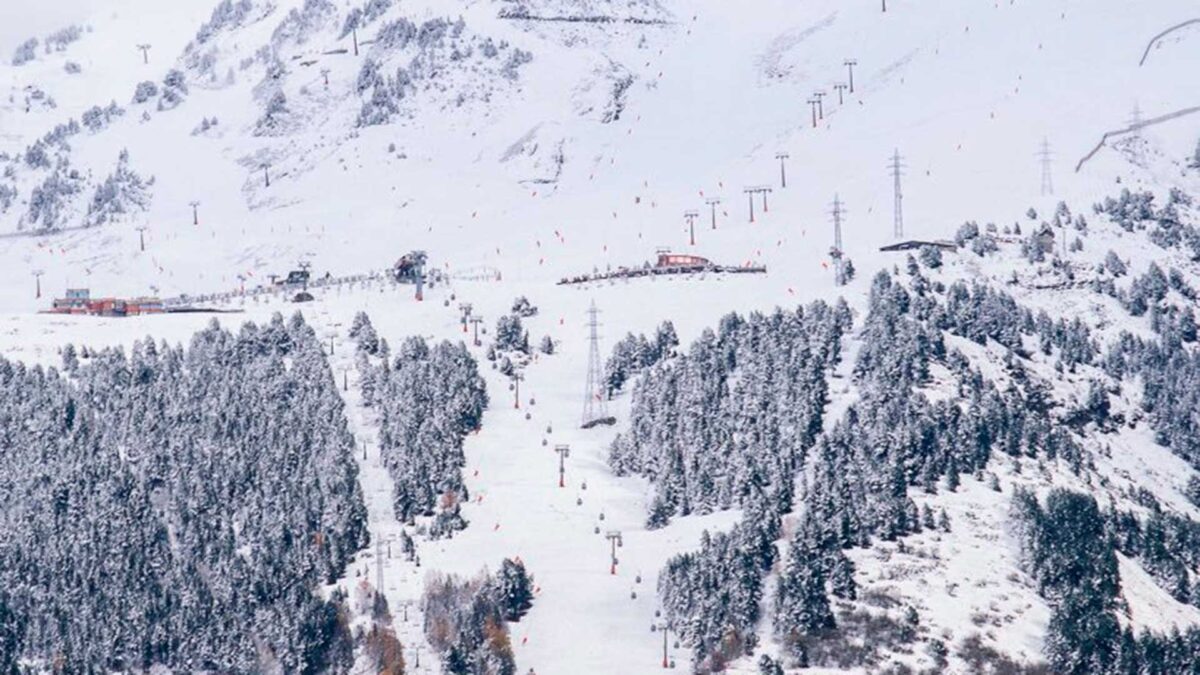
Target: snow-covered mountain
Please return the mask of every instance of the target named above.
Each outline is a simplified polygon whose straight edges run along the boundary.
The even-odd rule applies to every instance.
[[[496,586],[520,588],[514,560],[533,574],[532,608],[502,620],[518,673],[637,673],[676,667],[758,673],[763,656],[783,667],[866,672],[1185,672],[1200,660],[1200,516],[1194,363],[1200,181],[1200,19],[1192,2],[1160,0],[1136,8],[1115,0],[929,3],[761,0],[750,5],[709,0],[179,0],[115,0],[60,30],[30,36],[0,68],[0,350],[11,363],[61,367],[63,349],[133,348],[135,338],[191,345],[181,361],[252,349],[208,329],[205,313],[109,318],[36,313],[72,287],[96,296],[189,296],[260,325],[271,354],[245,363],[266,392],[299,387],[288,372],[319,343],[331,350],[299,402],[325,416],[331,390],[343,394],[345,426],[322,427],[313,461],[340,478],[287,498],[330,500],[319,531],[341,532],[347,549],[279,558],[305,567],[295,578],[327,600],[346,590],[344,623],[363,632],[350,651],[364,673],[383,648],[366,635],[383,621],[356,589],[381,588],[410,673],[483,654],[458,624],[432,619]],[[284,644],[310,624],[282,622],[270,637],[260,622],[230,623],[257,656],[192,663],[191,668],[339,670],[346,661],[294,660]],[[669,275],[558,285],[559,280],[641,266],[663,249],[767,273]],[[579,429],[589,358],[587,308],[600,308],[603,392],[616,424]],[[44,391],[47,402],[90,391],[86,410],[104,420],[119,413],[102,393],[113,361],[85,355],[82,368]],[[177,514],[196,482],[146,487],[177,561],[193,536]],[[433,282],[422,301],[381,275],[409,250],[428,251]],[[314,302],[295,305],[268,280],[300,265],[346,283],[313,284]],[[159,434],[154,421],[95,432],[139,486],[155,475],[126,457],[127,434]],[[168,401],[252,400],[258,388],[217,395],[192,376],[158,394]],[[20,663],[50,669],[52,634],[12,629]],[[250,511],[279,505],[243,496],[228,541],[256,542]],[[852,279],[838,286],[832,210],[835,200]],[[42,600],[0,597],[0,630],[7,606],[36,614]],[[475,345],[459,304],[468,303],[486,331]],[[272,314],[297,310],[307,325],[270,328]],[[196,460],[166,436],[162,462]],[[456,672],[506,672],[502,663],[477,661]],[[505,580],[453,585],[487,567]],[[469,363],[477,362],[488,409],[476,397]],[[517,296],[538,307],[512,325]],[[285,434],[304,428],[298,415],[281,417]],[[902,201],[889,164],[900,154]],[[558,445],[570,445],[560,488]],[[462,353],[432,345],[467,340]]]

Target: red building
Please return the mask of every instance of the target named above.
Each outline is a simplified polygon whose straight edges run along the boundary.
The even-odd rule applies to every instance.
[[[676,254],[664,252],[659,252],[656,266],[660,268],[667,267],[703,267],[710,266],[711,262],[708,259],[698,256],[683,254]]]
[[[162,301],[158,298],[142,297],[127,300],[113,297],[91,299],[89,289],[68,289],[66,297],[54,300],[50,313],[121,317],[161,313],[165,311]]]

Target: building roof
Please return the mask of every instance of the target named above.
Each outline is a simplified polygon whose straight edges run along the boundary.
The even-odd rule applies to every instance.
[[[932,246],[943,250],[956,251],[957,247],[954,243],[946,240],[907,240],[883,246],[879,249],[885,252],[915,250],[926,246]]]

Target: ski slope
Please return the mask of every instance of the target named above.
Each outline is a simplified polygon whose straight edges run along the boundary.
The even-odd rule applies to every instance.
[[[467,441],[468,529],[448,541],[418,541],[421,569],[395,557],[385,562],[385,589],[393,610],[419,597],[426,569],[470,575],[511,555],[523,558],[540,590],[528,617],[512,627],[518,667],[540,673],[645,673],[660,669],[660,634],[651,632],[658,570],[669,556],[696,547],[702,529],[725,529],[737,520],[737,512],[682,518],[654,533],[643,528],[650,488],[637,478],[613,478],[605,462],[608,444],[625,421],[625,398],[615,401],[616,429],[578,430],[587,358],[583,312],[593,300],[602,310],[603,350],[628,331],[646,332],[670,318],[685,346],[728,311],[764,310],[843,294],[861,319],[872,273],[905,260],[877,249],[893,240],[893,193],[886,162],[895,148],[904,156],[904,238],[949,238],[963,221],[1022,223],[1028,206],[1049,214],[1060,199],[1079,212],[1124,186],[1200,188],[1196,173],[1182,171],[1200,133],[1200,117],[1185,117],[1142,130],[1145,146],[1103,149],[1077,173],[1072,169],[1106,131],[1127,126],[1135,104],[1147,119],[1200,103],[1200,35],[1181,32],[1138,65],[1150,38],[1194,16],[1194,2],[1161,0],[1131,9],[1118,0],[892,3],[883,15],[875,2],[761,0],[752,7],[718,0],[664,1],[666,24],[524,22],[500,18],[501,1],[415,0],[391,8],[388,18],[463,17],[469,31],[531,51],[534,59],[484,100],[454,106],[454,93],[494,85],[472,71],[450,72],[444,91],[418,94],[410,117],[372,128],[353,125],[362,101],[353,88],[363,57],[325,52],[352,47],[333,26],[279,50],[289,70],[280,83],[293,113],[285,136],[254,137],[263,65],[238,66],[264,44],[294,1],[284,0],[264,19],[220,36],[220,72],[234,68],[233,84],[193,82],[184,104],[169,112],[128,103],[137,81],[163,78],[212,9],[209,0],[116,0],[84,21],[93,29],[64,51],[0,73],[0,150],[14,155],[66,118],[115,99],[127,112],[107,129],[70,139],[72,163],[102,180],[125,147],[136,171],[155,178],[151,208],[120,223],[39,236],[18,233],[18,221],[35,176],[21,168],[14,181],[22,195],[0,219],[0,349],[6,357],[51,365],[61,344],[122,345],[145,335],[182,342],[210,319],[201,315],[103,319],[35,314],[67,288],[90,286],[95,295],[201,294],[252,286],[307,259],[317,274],[356,274],[385,268],[410,249],[423,249],[448,274],[485,266],[501,271],[499,281],[454,281],[416,302],[406,287],[331,288],[303,307],[272,299],[232,304],[246,313],[222,321],[258,320],[299,309],[335,345],[334,372],[352,366],[349,320],[362,309],[392,345],[407,335],[462,340],[456,302],[470,301],[490,325],[522,294],[542,309],[527,325],[534,341],[549,334],[559,350],[528,367],[518,410],[504,378],[484,367],[492,402],[479,433]],[[1002,521],[1009,490],[1020,478],[1002,472],[1004,495],[971,484],[948,505],[957,529],[914,544],[940,557],[870,562],[877,551],[861,551],[862,581],[887,582],[898,596],[921,603],[933,629],[966,636],[975,613],[1011,616],[987,638],[1023,661],[1035,661],[1048,611],[1029,586],[1007,580],[1018,571]],[[768,275],[662,278],[558,288],[560,277],[647,261],[659,247],[708,257],[721,264],[764,264]],[[362,473],[374,537],[397,537],[369,416],[357,406],[352,370],[347,398],[356,435],[369,447]],[[1143,437],[1103,469],[1173,491],[1183,475],[1179,460]],[[1139,270],[1162,253],[1149,244],[1100,226],[1078,260],[1096,262],[1113,246]],[[1013,245],[992,260],[951,257],[941,280],[983,278],[1003,283],[1018,265]],[[859,274],[844,290],[834,285],[829,208],[836,194],[846,205],[844,245]],[[1105,317],[1086,293],[1050,295],[1016,288],[1018,300],[1070,315]],[[1171,602],[1148,581],[1131,575],[1132,621]],[[1052,145],[1054,195],[1042,195],[1037,150],[1044,137]],[[619,119],[602,121],[615,77],[632,76]],[[58,108],[24,110],[23,91],[34,83],[56,99]],[[609,574],[606,529],[624,533],[617,576]],[[768,211],[758,201],[750,224],[744,187],[771,185]],[[856,59],[855,90],[839,105],[833,84],[846,81],[845,59]],[[557,443],[571,444],[566,488],[557,488]],[[414,651],[422,639],[414,609],[400,637]],[[813,128],[807,98],[826,90],[824,118]],[[689,246],[684,211],[699,210],[696,246]],[[373,548],[350,568],[375,578]],[[883,578],[904,566],[926,570],[908,582]],[[221,122],[211,133],[191,135],[201,118],[216,115]],[[777,152],[787,152],[787,188],[780,187]],[[1174,606],[1165,614],[1180,624],[1196,618]],[[571,8],[566,0],[544,0],[547,13]],[[670,649],[681,670],[687,668],[687,648]],[[721,198],[711,229],[706,198]],[[34,272],[42,271],[43,298],[34,298]],[[134,45],[153,42],[148,65]],[[66,75],[64,61],[78,61],[83,73]],[[200,202],[195,226],[190,201]]]
[[[892,194],[885,160],[899,148],[909,168],[904,180],[906,235],[945,238],[963,220],[1010,222],[1030,204],[1044,209],[1059,199],[1089,203],[1112,186],[1125,164],[1102,155],[1079,176],[1069,169],[1107,130],[1124,126],[1136,102],[1147,117],[1191,105],[1188,62],[1200,43],[1182,41],[1139,69],[1138,53],[1150,36],[1187,11],[1187,3],[1157,2],[1130,21],[1120,3],[961,3],[932,12],[901,2],[884,15],[868,4],[764,2],[753,14],[717,1],[673,5],[673,22],[665,26],[593,28],[496,19],[497,3],[406,5],[402,14],[416,18],[462,14],[470,30],[520,45],[536,55],[515,86],[486,109],[445,110],[435,95],[409,121],[354,129],[358,100],[351,89],[356,70],[352,55],[325,56],[308,68],[293,66],[283,86],[297,112],[297,132],[282,138],[256,138],[246,133],[262,108],[250,91],[262,75],[251,68],[226,88],[193,84],[185,104],[142,121],[136,105],[103,132],[72,138],[73,157],[99,177],[110,170],[121,147],[129,150],[133,168],[156,178],[152,208],[129,223],[53,237],[3,240],[5,305],[15,312],[42,307],[26,290],[36,268],[50,291],[81,284],[119,294],[201,292],[235,288],[239,274],[260,280],[305,256],[318,271],[340,273],[384,267],[409,248],[421,247],[452,267],[492,264],[513,281],[542,282],[594,267],[642,262],[658,247],[687,248],[683,210],[706,211],[704,197],[722,198],[716,231],[700,231],[696,251],[723,262],[758,261],[773,269],[770,304],[790,287],[827,287],[833,275],[821,266],[832,237],[827,211],[835,193],[847,204],[846,249],[865,271],[877,245],[891,239]],[[63,52],[2,73],[13,89],[35,81],[59,101],[59,109],[26,114],[12,104],[1,111],[10,153],[91,104],[127,103],[136,80],[160,78],[208,8],[196,2],[165,14],[147,67],[136,49],[136,0],[127,10],[95,22],[93,31]],[[608,125],[575,109],[591,95],[598,61],[618,63],[635,76],[622,118]],[[1055,151],[1055,197],[1042,199],[1036,152],[1044,136]],[[241,29],[230,63],[270,37],[271,17]],[[743,187],[775,184],[767,212],[750,227]],[[556,185],[521,182],[544,176],[545,157],[559,142],[565,159]],[[831,85],[846,78],[845,58],[857,58],[856,92],[838,107]],[[1151,131],[1181,148],[1198,123],[1184,120]],[[813,130],[806,100],[817,89],[827,90],[825,122]],[[348,45],[333,33],[315,35],[295,56]],[[791,187],[779,190],[777,151],[788,151]],[[221,118],[213,135],[190,136],[202,116]],[[272,187],[263,187],[257,158],[272,157]],[[60,72],[67,57],[85,66],[77,77]],[[16,204],[0,220],[12,232],[21,208]],[[137,225],[147,226],[147,251],[137,250]],[[319,66],[331,69],[329,91],[320,86]],[[200,226],[191,226],[192,200],[199,201]]]

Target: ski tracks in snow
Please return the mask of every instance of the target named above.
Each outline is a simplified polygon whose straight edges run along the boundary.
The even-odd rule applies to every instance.
[[[359,467],[359,479],[368,515],[368,525],[371,541],[367,548],[361,551],[347,568],[343,583],[353,606],[359,585],[365,582],[374,588],[382,578],[382,591],[393,619],[393,628],[404,649],[405,660],[414,673],[437,672],[427,669],[438,662],[425,640],[420,605],[424,577],[418,563],[406,560],[400,549],[400,534],[406,527],[396,519],[392,506],[392,481],[382,461],[379,444],[380,427],[376,412],[363,406],[357,370],[354,366],[352,346],[343,341],[341,351],[330,359],[335,375],[345,370],[348,384],[342,391],[349,425],[358,445],[354,454]],[[416,554],[419,562],[421,551],[419,547]],[[420,669],[414,667],[420,661]]]

